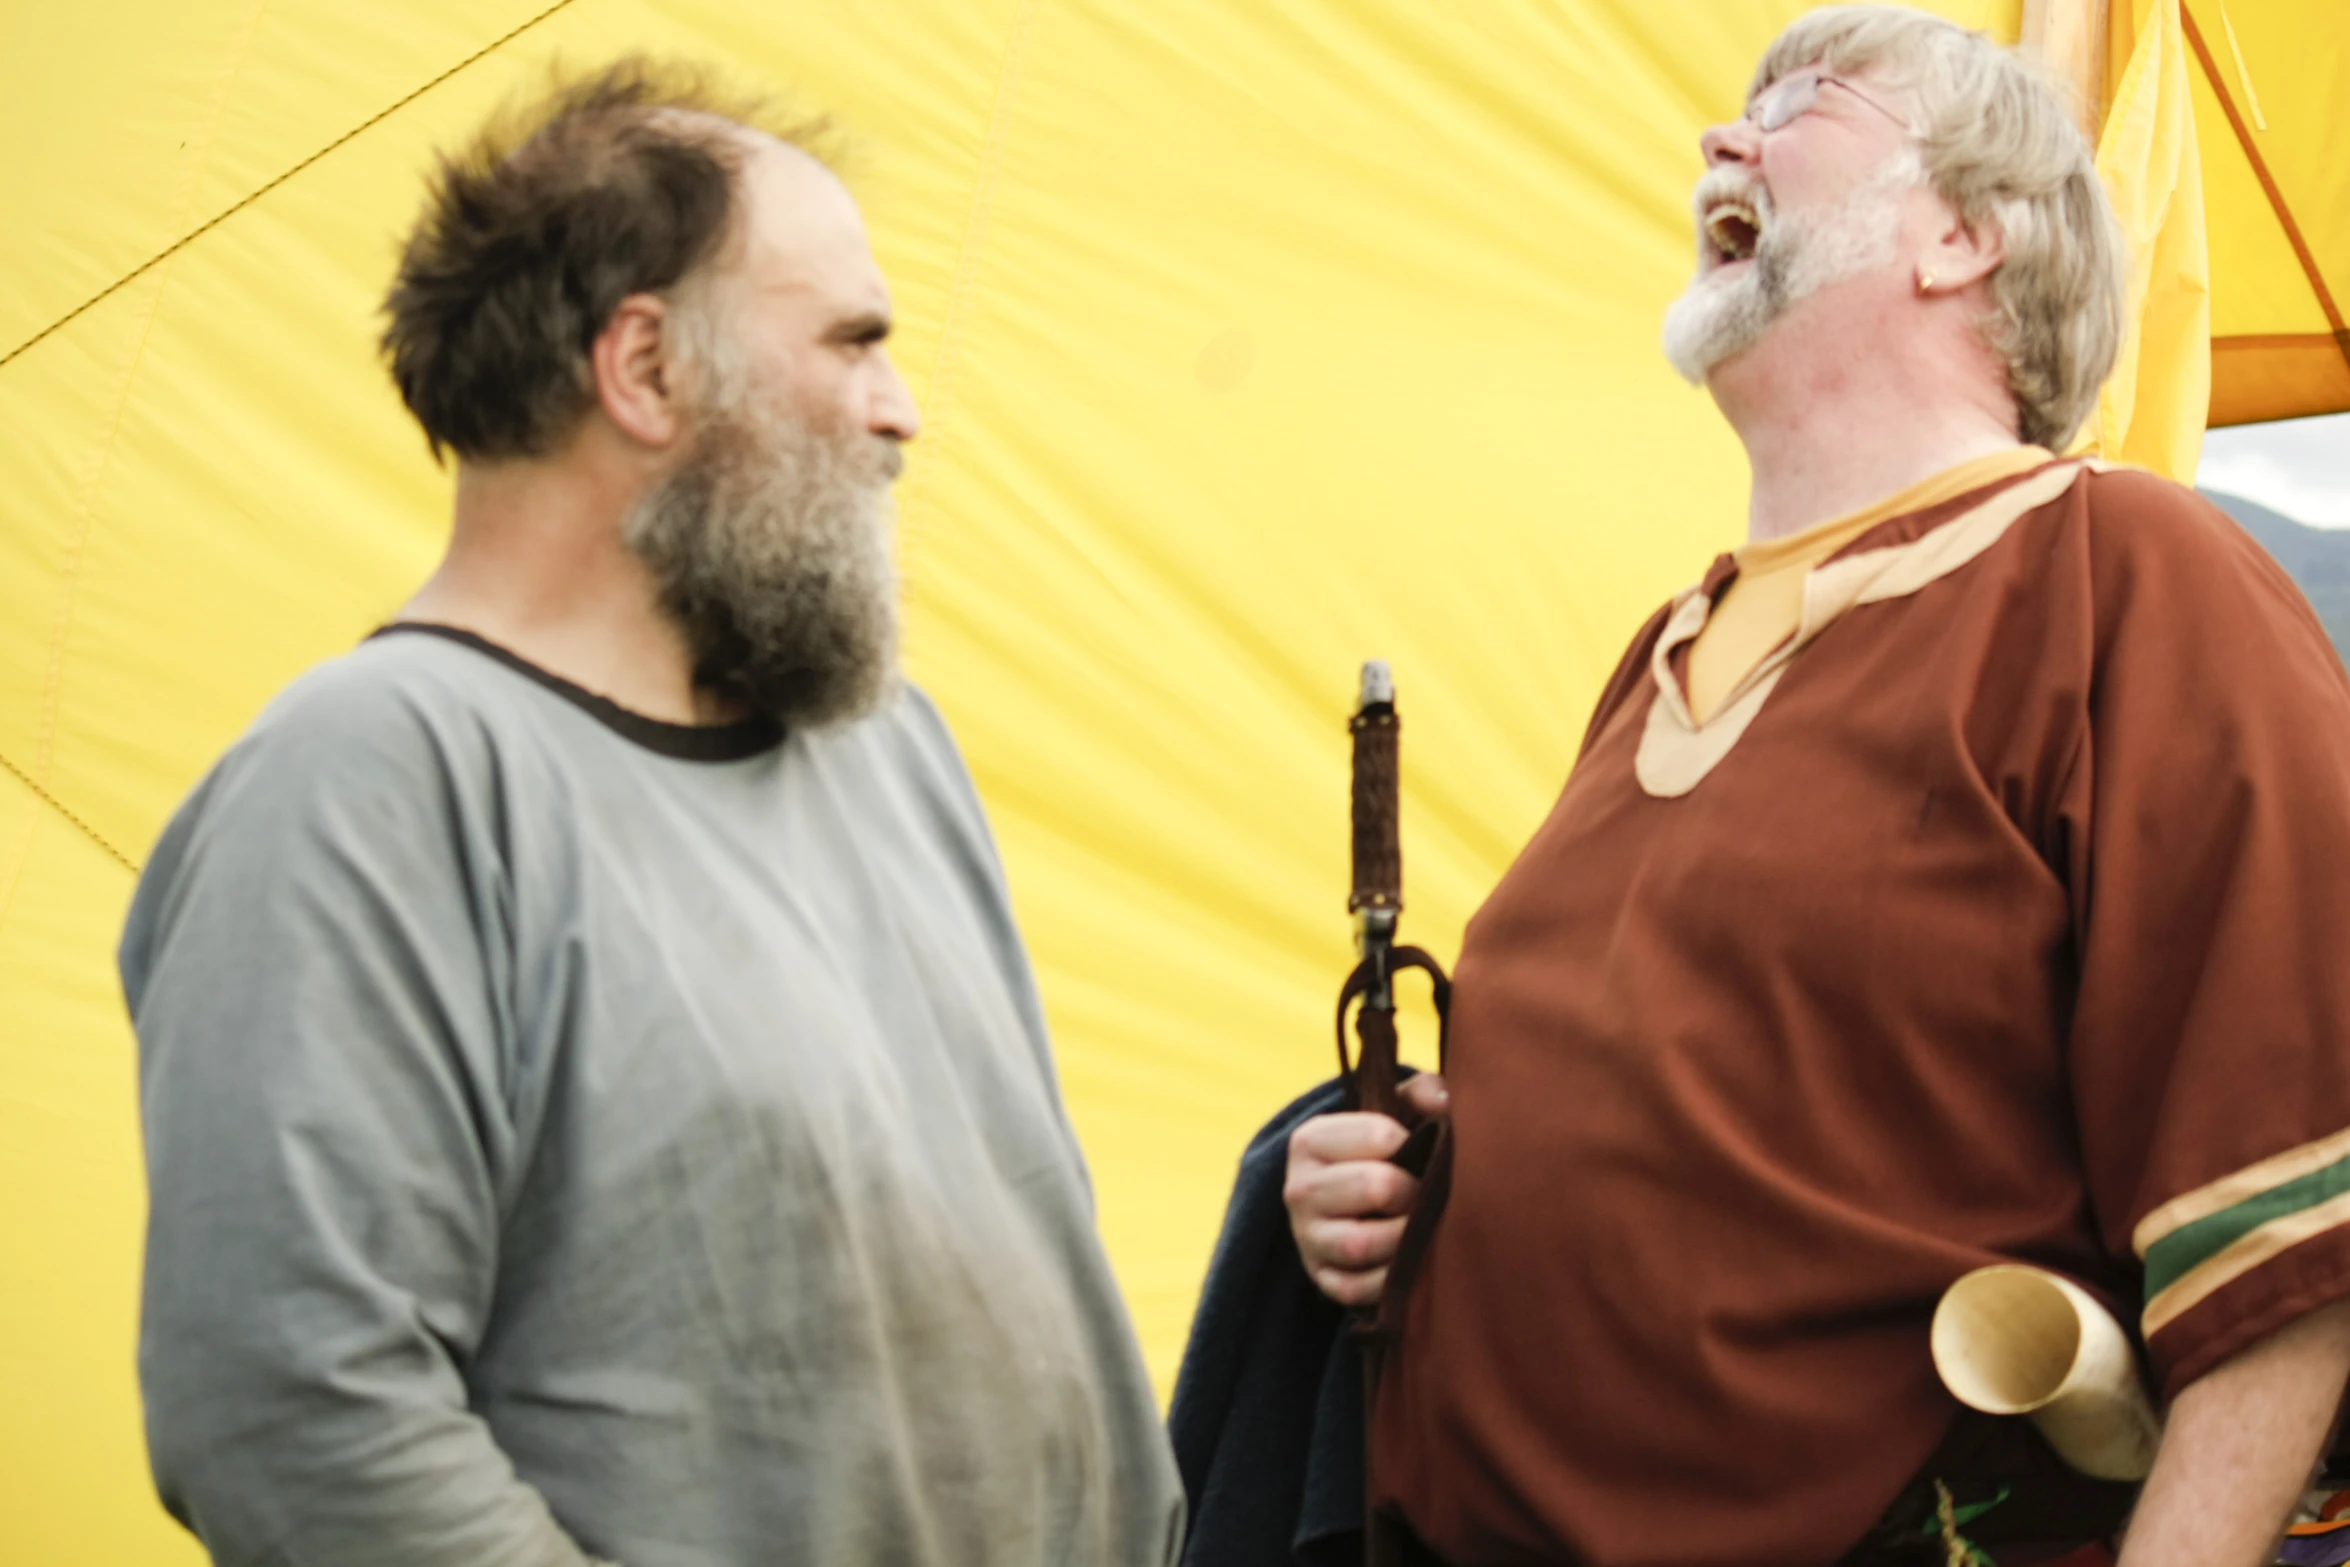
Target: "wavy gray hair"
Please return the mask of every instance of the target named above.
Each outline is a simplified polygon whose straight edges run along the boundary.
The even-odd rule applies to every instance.
[[[2022,440],[2056,449],[2069,441],[2089,414],[2118,353],[2124,327],[2124,242],[2063,87],[2038,63],[1938,17],[1890,5],[1854,4],[1812,10],[1783,31],[1758,66],[1749,97],[1791,72],[1817,65],[1837,74],[1867,73],[1907,94],[1920,120],[1913,126],[1926,179],[1964,222],[1994,226],[2005,240],[2006,258],[1990,278],[1993,308],[1980,323],[1986,342],[2004,362]]]

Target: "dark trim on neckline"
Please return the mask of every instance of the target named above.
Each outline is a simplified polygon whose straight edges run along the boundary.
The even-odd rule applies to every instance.
[[[611,701],[539,666],[469,630],[432,622],[394,622],[379,628],[365,640],[403,633],[435,636],[484,654],[568,701],[624,739],[663,756],[690,761],[719,762],[743,760],[775,748],[786,736],[781,720],[765,715],[718,725],[677,724],[650,718]]]

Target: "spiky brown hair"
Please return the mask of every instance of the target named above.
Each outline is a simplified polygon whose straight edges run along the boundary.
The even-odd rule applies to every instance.
[[[435,453],[482,460],[546,455],[567,436],[594,398],[591,347],[621,301],[633,294],[671,292],[719,253],[734,223],[745,128],[756,128],[824,159],[830,134],[822,121],[785,120],[764,100],[724,96],[702,70],[632,55],[583,78],[563,82],[495,118],[469,145],[440,158],[382,309],[388,321],[380,343],[394,381]]]

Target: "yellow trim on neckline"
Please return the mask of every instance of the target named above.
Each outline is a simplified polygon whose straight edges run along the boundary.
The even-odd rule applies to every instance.
[[[2053,454],[2038,446],[2019,446],[1985,454],[1932,474],[1872,504],[1778,538],[1751,542],[1732,553],[1743,577],[1783,569],[1799,557],[1816,561],[1870,528],[1895,517],[1922,511],[1975,489],[2053,462]]]
[[[1822,522],[1785,537],[1752,543],[1734,553],[1739,575],[1724,589],[1690,652],[1687,667],[1688,703],[1698,719],[1709,719],[1752,670],[1795,631],[1802,612],[1805,575],[1881,523],[1927,509],[2054,461],[2043,448],[2024,446],[1988,453],[1935,473],[1867,507]]]
[[[1694,714],[1671,667],[1674,650],[1700,636],[1709,622],[1709,605],[1702,583],[1675,596],[1665,626],[1650,651],[1651,705],[1634,758],[1635,775],[1645,794],[1662,799],[1689,794],[1737,744],[1797,654],[1855,607],[1909,596],[1965,567],[1995,545],[2020,517],[2059,498],[2086,472],[2107,472],[2109,465],[2090,460],[2055,462],[1942,523],[1918,539],[1848,556],[1793,579],[1801,590],[1798,626],[1733,685],[1717,712]]]

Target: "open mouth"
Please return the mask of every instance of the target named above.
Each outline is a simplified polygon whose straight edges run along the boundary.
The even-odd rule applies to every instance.
[[[1704,216],[1703,231],[1719,265],[1753,258],[1759,237],[1760,225],[1756,209],[1745,202],[1733,199],[1713,205]]]

